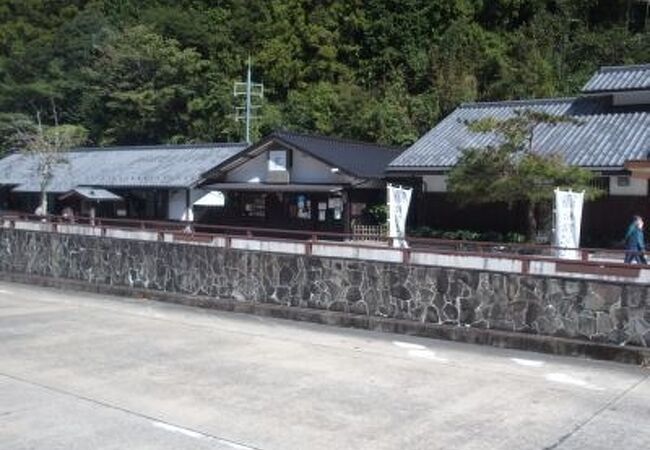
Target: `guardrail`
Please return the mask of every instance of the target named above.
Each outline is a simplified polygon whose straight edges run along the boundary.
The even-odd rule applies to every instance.
[[[348,258],[454,268],[462,268],[525,274],[554,275],[561,274],[570,278],[583,277],[597,277],[634,279],[640,282],[650,282],[650,271],[643,266],[623,263],[625,252],[620,250],[589,248],[563,249],[547,245],[465,241],[407,237],[408,248],[394,248],[392,238],[379,236],[375,241],[357,240],[354,233],[338,233],[308,230],[294,230],[164,221],[78,217],[72,219],[60,216],[39,216],[21,213],[0,213],[3,227],[30,229],[57,233],[92,235],[102,237],[183,243],[250,250],[331,257]],[[574,258],[559,258],[560,252],[572,251]]]

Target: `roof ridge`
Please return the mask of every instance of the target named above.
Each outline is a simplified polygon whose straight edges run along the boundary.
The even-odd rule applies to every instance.
[[[564,103],[573,102],[579,99],[581,97],[558,97],[556,98],[523,99],[513,100],[494,101],[478,102],[465,102],[460,104],[460,108],[482,107],[489,106],[507,106],[543,104],[558,103]]]
[[[222,143],[207,143],[185,144],[156,144],[158,145],[112,146],[76,147],[69,150],[69,152],[81,153],[85,152],[106,151],[134,151],[157,150],[198,149],[216,147],[229,147],[248,146],[248,144],[244,142],[237,143],[233,142],[226,142]]]
[[[395,146],[387,145],[364,141],[346,138],[332,136],[328,136],[320,134],[312,134],[297,132],[286,130],[276,130],[269,136],[276,136],[281,138],[283,134],[286,135],[318,139],[343,143],[366,145],[368,145],[386,149],[389,150],[403,150],[404,147]]]
[[[633,64],[629,65],[607,66],[601,66],[599,69],[599,73],[613,72],[631,70],[650,70],[650,63],[645,64]]]

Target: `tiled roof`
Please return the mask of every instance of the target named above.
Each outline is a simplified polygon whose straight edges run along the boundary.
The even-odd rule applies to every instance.
[[[622,167],[627,160],[646,158],[650,149],[650,106],[626,107],[612,107],[608,98],[588,98],[575,98],[464,104],[443,120],[391,163],[388,168],[390,172],[442,168],[448,168],[454,165],[464,148],[479,147],[497,143],[498,137],[491,133],[476,133],[469,131],[465,123],[487,117],[500,119],[512,116],[515,111],[529,108],[557,115],[569,115],[579,120],[581,125],[563,123],[555,126],[540,125],[535,133],[534,144],[535,152],[561,154],[569,164],[587,167]]]
[[[282,131],[273,133],[271,137],[304,151],[333,166],[338,167],[347,172],[358,177],[377,178],[382,177],[387,164],[405,149],[362,142],[329,137],[294,133]]]
[[[75,149],[66,154],[67,163],[59,164],[55,170],[55,175],[48,190],[52,192],[67,192],[78,186],[117,187],[190,187],[202,180],[201,176],[205,172],[245,149],[247,144],[217,144],[179,145],[94,148]],[[0,160],[0,185],[21,185],[17,190],[24,192],[36,192],[40,191],[36,156],[15,153]]]
[[[602,67],[589,81],[582,89],[582,93],[592,93],[613,92],[643,90],[650,90],[650,63],[643,65]]]
[[[369,143],[324,136],[303,134],[285,131],[277,131],[267,136],[252,146],[243,153],[224,163],[217,172],[226,172],[246,161],[245,154],[254,154],[262,149],[272,141],[303,152],[329,165],[340,169],[350,175],[361,178],[382,178],[387,165],[405,149]],[[207,176],[211,177],[215,173],[211,171]]]

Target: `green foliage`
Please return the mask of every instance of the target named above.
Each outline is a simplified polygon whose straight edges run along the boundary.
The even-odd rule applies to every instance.
[[[409,231],[408,236],[449,240],[453,240],[476,241],[501,243],[499,242],[512,243],[521,243],[525,242],[525,236],[519,233],[511,232],[504,235],[494,231],[480,232],[469,230],[439,230],[424,226]]]
[[[152,143],[242,139],[242,125],[233,121],[232,83],[243,78],[247,56],[252,55],[255,78],[265,84],[267,94],[254,129],[255,137],[277,127],[399,144],[410,143],[461,102],[573,94],[599,65],[650,62],[650,29],[643,2],[623,0],[335,0],[324,2],[297,0],[67,0],[0,0],[0,113],[33,115],[40,110],[45,121],[51,121],[51,106],[54,101],[62,122],[80,124],[89,129],[93,143]]]
[[[23,130],[34,130],[34,124],[31,118],[25,114],[7,113],[0,113],[0,157],[11,150],[15,145],[16,130],[22,129]]]
[[[389,211],[388,210],[388,206],[385,204],[378,204],[367,207],[366,211],[369,216],[378,224],[386,224],[388,220]]]
[[[482,148],[465,149],[457,164],[449,174],[448,187],[461,203],[481,203],[504,202],[512,205],[518,202],[528,204],[528,239],[532,240],[536,236],[537,228],[536,209],[538,205],[552,199],[555,188],[566,188],[585,192],[588,198],[594,198],[602,193],[592,186],[593,173],[588,170],[566,164],[557,154],[542,154],[535,151],[534,144],[535,131],[541,126],[550,127],[559,125],[568,126],[581,126],[580,122],[570,117],[553,115],[542,112],[527,109],[516,111],[512,117],[504,119],[486,118],[466,124],[472,132],[495,134],[500,143]]]

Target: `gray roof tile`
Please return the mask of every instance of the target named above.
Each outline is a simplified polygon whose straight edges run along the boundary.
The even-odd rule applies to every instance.
[[[473,133],[468,130],[465,122],[487,117],[504,118],[512,116],[515,110],[530,108],[557,115],[569,115],[578,119],[581,125],[566,123],[553,126],[541,125],[535,133],[534,149],[541,153],[562,155],[569,164],[587,167],[622,167],[628,159],[645,159],[650,149],[650,107],[612,107],[608,98],[586,98],[548,99],[539,100],[465,104],[458,108],[393,161],[389,165],[388,171],[448,168],[454,165],[464,148],[479,147],[498,143],[497,136],[491,133]]]
[[[583,93],[617,92],[635,90],[650,90],[650,64],[643,65],[603,67],[588,81],[582,90]]]
[[[247,144],[231,144],[218,143],[214,144],[89,148],[76,149],[67,153],[67,163],[58,165],[49,188],[50,192],[67,192],[78,186],[119,187],[190,187],[202,180],[202,174],[245,149]],[[0,160],[0,185],[20,185],[19,190],[25,192],[40,192],[38,176],[36,170],[37,156],[15,153]]]

